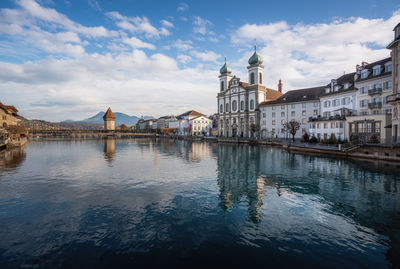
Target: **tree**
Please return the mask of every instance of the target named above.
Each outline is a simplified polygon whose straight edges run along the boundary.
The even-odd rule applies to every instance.
[[[123,130],[127,130],[127,125],[123,124],[121,126],[122,131]]]
[[[286,122],[283,126],[286,132],[292,135],[292,140],[295,141],[295,136],[297,132],[300,128],[300,123],[294,120],[293,120],[289,122]]]
[[[259,128],[259,125],[253,123],[251,124],[250,125],[250,130],[254,135],[258,132]]]

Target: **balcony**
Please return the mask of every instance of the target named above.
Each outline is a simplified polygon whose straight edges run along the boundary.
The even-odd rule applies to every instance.
[[[398,94],[394,94],[387,97],[387,102],[393,102],[397,100],[400,100],[400,93],[396,93]]]
[[[369,103],[368,104],[368,108],[370,109],[381,108],[382,106],[382,102],[371,102]]]
[[[382,88],[374,88],[369,90],[368,91],[368,95],[372,96],[371,95],[381,94],[382,92]]]

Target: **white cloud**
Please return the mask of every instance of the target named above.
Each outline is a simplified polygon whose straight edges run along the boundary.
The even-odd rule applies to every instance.
[[[165,20],[161,20],[161,24],[165,27],[170,28],[174,27],[173,23],[169,21]]]
[[[213,62],[217,63],[217,60],[221,58],[221,55],[214,53],[216,52],[210,51],[203,52],[197,51],[193,51],[189,52],[195,57],[200,59],[205,62]]]
[[[133,48],[146,48],[154,50],[155,48],[156,47],[152,44],[144,42],[141,40],[135,37],[127,38],[128,37],[122,39],[122,41],[126,44],[127,44]]]
[[[193,59],[190,56],[182,54],[179,54],[177,57],[178,61],[184,64],[185,64],[191,61]]]
[[[113,11],[106,14],[117,23],[115,24],[120,28],[128,31],[132,33],[142,33],[149,37],[153,37],[157,38],[161,35],[168,35],[171,33],[167,29],[163,28],[159,30],[151,24],[147,17],[128,17],[120,14],[119,12]]]
[[[180,51],[186,51],[192,49],[193,49],[193,45],[192,47],[193,42],[189,40],[184,41],[179,39],[177,40],[173,43],[173,47],[174,47]]]
[[[193,68],[180,69],[174,59],[159,53],[150,56],[140,50],[134,50],[130,52],[122,52],[114,56],[110,54],[87,54],[75,59],[59,59],[49,58],[36,62],[29,62],[22,64],[16,64],[0,63],[0,92],[7,97],[4,102],[16,105],[23,116],[30,118],[40,118],[48,120],[81,119],[92,115],[110,106],[115,111],[119,111],[134,115],[146,114],[157,116],[165,114],[185,112],[188,108],[195,109],[207,114],[212,113],[214,109],[216,71],[212,70]]]
[[[355,65],[363,61],[374,61],[390,56],[390,52],[384,48],[393,38],[392,28],[400,21],[400,12],[396,11],[389,19],[374,19],[354,18],[338,20],[322,24],[302,24],[290,25],[284,21],[262,25],[246,24],[240,27],[231,37],[232,42],[240,46],[244,45],[248,48],[256,39],[258,46],[258,51],[264,59],[265,73],[265,79],[267,86],[274,87],[280,77],[285,84],[285,89],[301,88],[327,84],[333,78],[340,76],[344,71],[347,73],[355,71]],[[251,52],[247,52],[236,65],[242,67],[246,65]]]
[[[183,2],[179,4],[177,10],[181,12],[182,12],[186,11],[189,7],[189,5],[185,3],[184,4]]]
[[[102,9],[99,4],[96,0],[88,0],[88,2],[89,6],[93,8],[93,9],[97,11],[102,12]]]
[[[193,28],[194,33],[198,33],[202,35],[205,35],[210,32],[208,31],[207,27],[213,25],[209,20],[203,19],[201,17],[197,16],[193,18],[193,23],[194,27]]]

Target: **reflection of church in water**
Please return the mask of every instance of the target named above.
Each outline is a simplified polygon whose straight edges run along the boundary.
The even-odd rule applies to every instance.
[[[259,162],[253,160],[258,156],[251,156],[257,154],[257,148],[233,145],[235,146],[226,146],[218,148],[218,176],[217,180],[220,191],[220,205],[225,211],[229,211],[233,208],[233,204],[237,204],[244,201],[248,203],[248,214],[251,221],[258,222],[260,219],[261,208],[263,204],[263,198],[268,183],[264,177],[259,176]]]

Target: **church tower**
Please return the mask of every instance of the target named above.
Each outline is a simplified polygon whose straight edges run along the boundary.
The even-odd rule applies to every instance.
[[[230,80],[232,79],[231,70],[226,61],[226,56],[225,59],[225,64],[221,67],[220,72],[220,77],[219,75],[220,83],[220,92],[222,92],[228,89]]]
[[[257,53],[256,48],[256,46],[254,46],[254,52],[252,56],[248,59],[249,66],[247,67],[249,75],[249,86],[258,85],[263,85],[263,74],[264,66],[262,65],[263,61],[261,56]]]
[[[107,130],[115,130],[115,120],[116,118],[111,109],[112,108],[108,108],[108,109],[104,115],[103,117],[104,123],[104,129]]]

